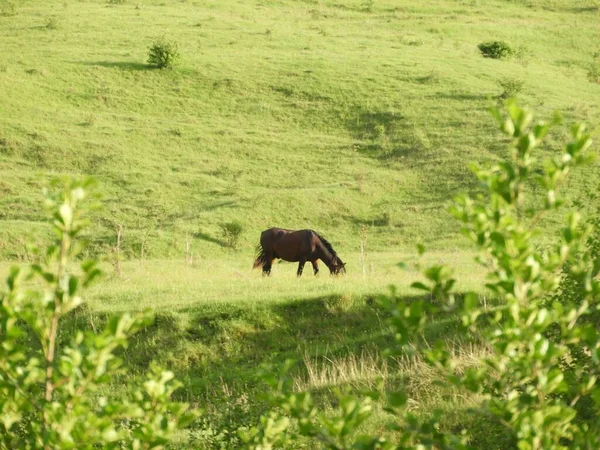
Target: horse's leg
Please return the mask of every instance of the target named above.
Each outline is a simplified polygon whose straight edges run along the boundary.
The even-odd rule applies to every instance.
[[[298,267],[297,276],[300,277],[302,275],[304,264],[305,266],[306,260],[300,260],[299,263]]]
[[[269,276],[271,272],[272,263],[274,258],[273,257],[273,253],[271,252],[267,252],[265,256],[265,262],[263,266],[263,275]]]
[[[318,260],[312,260],[311,262],[314,272],[315,277],[318,274],[319,270],[318,264]]]

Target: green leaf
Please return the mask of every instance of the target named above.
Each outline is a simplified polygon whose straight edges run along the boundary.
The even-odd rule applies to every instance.
[[[505,238],[503,234],[495,231],[490,234],[490,239],[499,246],[505,247],[506,243]]]
[[[59,214],[61,218],[63,223],[67,229],[70,229],[72,224],[73,218],[73,211],[70,205],[66,203],[65,203],[60,206],[59,210]]]
[[[21,269],[20,268],[16,266],[12,266],[10,269],[9,275],[7,279],[7,284],[10,291],[14,290],[17,286],[21,273]]]
[[[479,300],[478,296],[474,293],[470,292],[465,295],[463,304],[463,308],[465,312],[470,312],[478,308],[479,308]]]
[[[99,269],[92,269],[85,275],[83,283],[83,287],[87,288],[88,287],[98,278],[102,276],[103,272]]]
[[[423,283],[421,282],[413,282],[411,285],[412,288],[421,290],[429,292],[431,291],[431,288]]]
[[[513,121],[509,118],[507,118],[502,125],[501,130],[506,134],[510,136],[513,136],[515,132],[515,127]]]
[[[549,126],[543,123],[540,123],[535,125],[533,131],[534,135],[537,140],[542,140],[547,134],[549,130]]]
[[[79,282],[78,278],[74,276],[71,276],[69,280],[69,291],[68,291],[70,296],[73,296],[77,291],[78,286]]]
[[[393,392],[388,394],[387,398],[388,400],[388,404],[393,408],[397,409],[406,406],[408,399],[408,397],[406,393],[402,391]]]
[[[503,122],[503,118],[501,113],[499,109],[494,107],[491,107],[488,109],[494,119],[497,121],[498,125],[502,126]]]

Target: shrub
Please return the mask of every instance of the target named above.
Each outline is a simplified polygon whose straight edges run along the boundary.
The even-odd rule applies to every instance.
[[[175,432],[190,422],[196,415],[188,412],[186,404],[171,402],[171,395],[180,385],[170,372],[154,367],[143,381],[130,383],[130,389],[119,398],[114,399],[101,396],[98,392],[107,392],[117,376],[121,377],[127,374],[115,352],[126,346],[131,335],[151,322],[152,316],[148,312],[134,317],[127,315],[110,318],[104,330],[98,333],[77,331],[71,339],[59,330],[62,320],[83,303],[81,294],[101,273],[95,260],[76,263],[84,246],[80,236],[89,223],[81,214],[88,209],[83,204],[93,189],[92,181],[79,182],[64,179],[55,181],[45,195],[49,217],[56,239],[45,251],[38,251],[40,262],[10,269],[5,288],[0,294],[0,449],[65,449],[124,448],[153,449],[164,448]]]
[[[374,10],[375,4],[375,0],[366,0],[361,4],[363,11],[368,12],[373,12]]]
[[[0,16],[8,17],[17,15],[18,14],[16,4],[10,1],[4,1],[0,3]]]
[[[241,223],[237,221],[232,221],[234,222],[222,223],[219,225],[221,229],[221,233],[225,241],[226,246],[232,248],[236,249],[240,238],[243,231],[243,227]]]
[[[46,29],[51,30],[55,30],[59,28],[59,23],[57,18],[56,17],[52,17],[48,19],[46,23]]]
[[[174,41],[169,41],[163,35],[155,40],[149,49],[148,60],[149,64],[161,69],[166,68],[171,68],[176,64],[180,57],[178,49],[178,44]]]
[[[590,65],[587,73],[587,77],[589,81],[595,83],[600,84],[600,63],[595,62]]]
[[[503,87],[503,91],[500,95],[500,98],[505,99],[512,97],[514,97],[520,93],[522,89],[524,84],[524,80],[516,78],[506,78],[496,81],[502,89]]]
[[[573,207],[590,217],[588,221],[592,229],[584,245],[584,252],[596,266],[595,273],[600,272],[600,208],[598,189],[594,190],[584,191],[581,199],[574,201]],[[577,275],[577,267],[573,267],[573,263],[568,263],[563,267],[560,285],[552,299],[562,303],[580,303],[581,299],[585,298],[586,284],[587,280]]]
[[[481,53],[485,57],[495,59],[503,59],[511,56],[516,52],[506,42],[500,41],[487,41],[489,42],[480,43],[478,47]]]

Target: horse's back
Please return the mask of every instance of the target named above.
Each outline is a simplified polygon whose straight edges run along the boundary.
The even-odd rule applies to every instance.
[[[294,231],[275,227],[265,230],[261,233],[260,242],[264,249],[266,247],[271,247],[275,242],[279,241],[283,237],[290,233]]]
[[[267,238],[272,236],[276,236],[289,233],[292,230],[288,230],[276,227],[273,227],[263,231],[261,234],[261,239],[263,238]]]
[[[260,240],[261,244],[265,244],[277,242],[283,239],[286,241],[297,241],[305,239],[307,240],[314,240],[320,236],[313,230],[308,229],[296,230],[285,229],[277,227],[272,227],[262,232]]]

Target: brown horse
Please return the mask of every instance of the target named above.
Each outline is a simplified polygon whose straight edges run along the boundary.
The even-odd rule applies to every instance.
[[[277,228],[271,228],[261,233],[260,244],[257,248],[257,256],[252,268],[262,267],[263,275],[270,275],[273,260],[277,258],[291,262],[298,262],[297,277],[301,276],[306,262],[311,261],[315,275],[319,272],[318,263],[319,259],[325,263],[332,274],[345,273],[345,263],[339,258],[329,242],[313,230],[302,230],[296,231]]]

